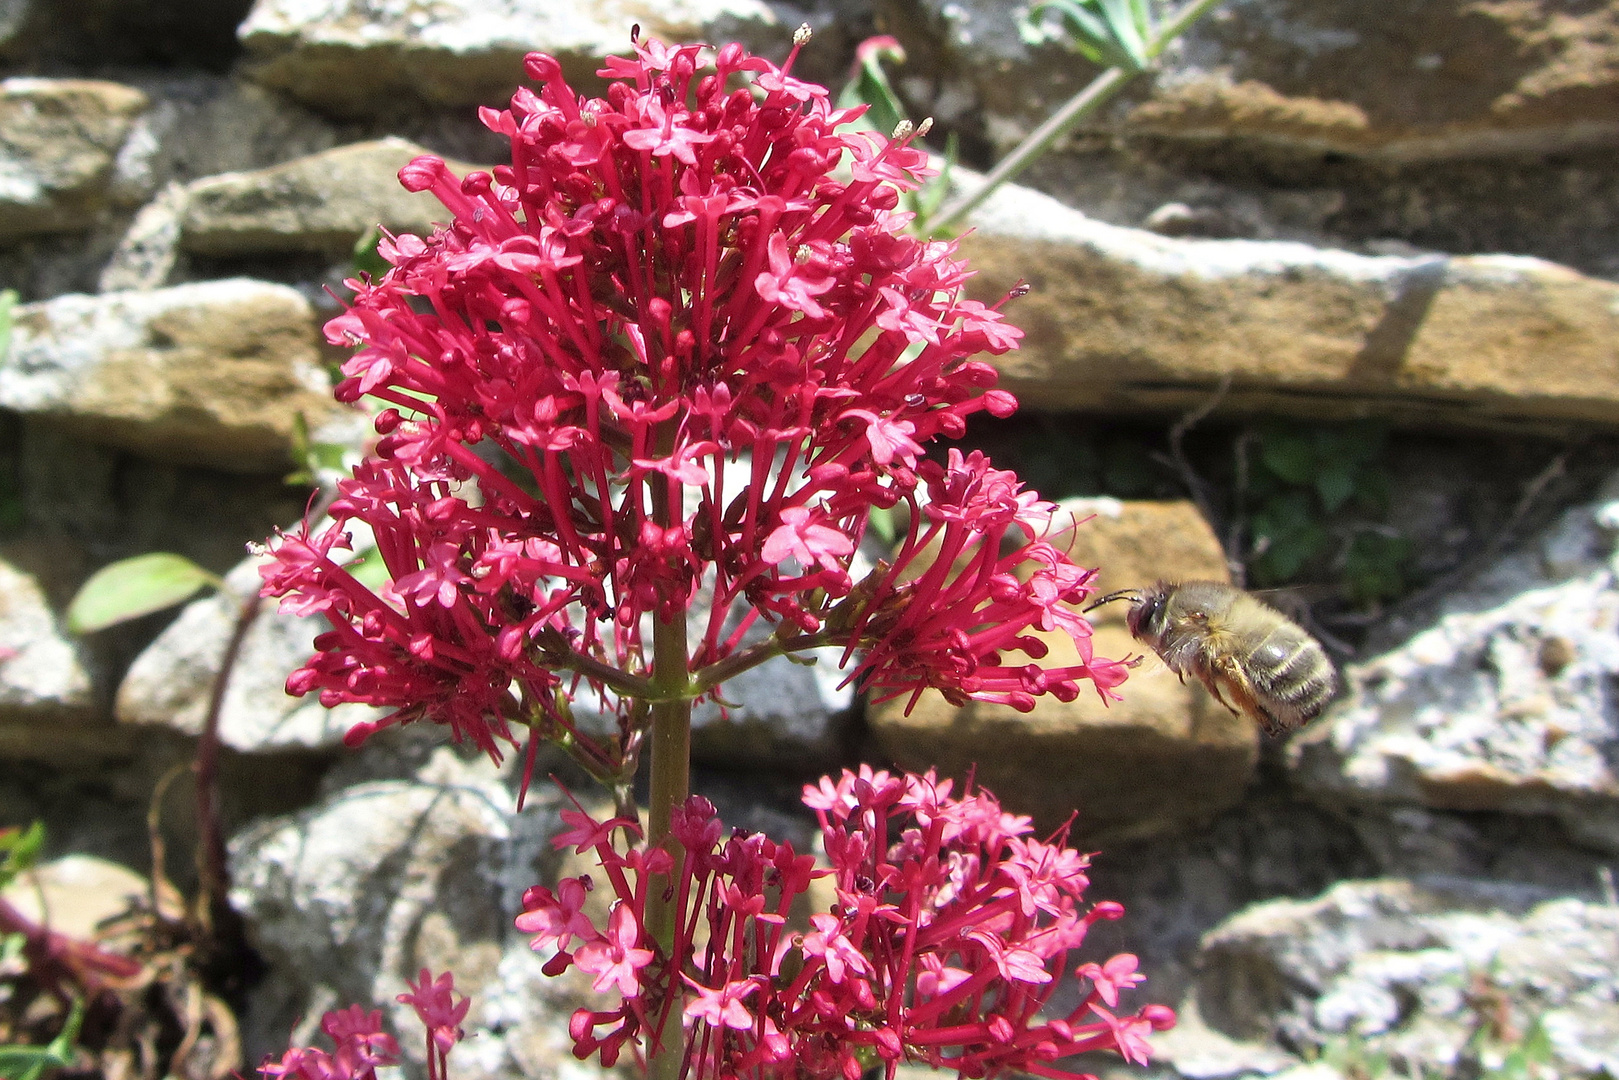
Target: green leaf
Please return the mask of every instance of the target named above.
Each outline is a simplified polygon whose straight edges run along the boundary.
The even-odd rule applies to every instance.
[[[1260,460],[1265,467],[1276,476],[1293,484],[1304,486],[1310,485],[1318,467],[1315,449],[1310,440],[1297,432],[1285,429],[1273,429],[1261,436]]]
[[[1110,36],[1110,43],[1117,58],[1128,62],[1118,65],[1129,71],[1139,72],[1145,69],[1149,62],[1146,52],[1146,39],[1149,34],[1146,19],[1145,5],[1137,0],[1100,0],[1103,16],[1107,24]]]
[[[1050,36],[1039,21],[1047,11],[1055,11],[1064,30],[1063,43],[1098,65],[1118,67],[1127,72],[1136,73],[1145,70],[1149,63],[1148,42],[1153,32],[1149,0],[1041,0],[1032,6],[1019,23],[1020,35],[1031,44],[1039,44]]]
[[[68,606],[67,623],[72,632],[86,634],[168,608],[189,598],[202,588],[209,586],[220,587],[223,583],[221,579],[182,556],[170,553],[150,553],[118,561],[100,569],[85,582]]]
[[[1405,567],[1412,553],[1412,544],[1407,538],[1376,532],[1361,532],[1354,537],[1345,555],[1344,578],[1351,597],[1357,603],[1366,604],[1395,598],[1402,594],[1406,586]]]
[[[18,875],[36,865],[45,839],[45,829],[42,821],[35,820],[27,829],[15,827],[0,830],[0,887],[4,888]]]
[[[18,299],[16,290],[6,289],[0,291],[0,361],[4,361],[9,352],[12,324],[12,313]]]
[[[1304,492],[1290,491],[1265,502],[1254,515],[1251,524],[1256,554],[1250,562],[1258,584],[1273,585],[1294,579],[1309,561],[1317,556],[1327,545],[1330,536],[1316,518],[1310,495]]]
[[[378,244],[381,238],[381,229],[373,225],[358,237],[352,250],[351,266],[355,274],[368,274],[374,279],[379,278],[392,267],[378,252]]]
[[[893,509],[873,506],[868,511],[868,527],[885,545],[892,546],[897,536],[897,529]]]
[[[1062,44],[1099,66],[1108,66],[1110,62],[1105,49],[1108,33],[1106,23],[1089,9],[1086,0],[1043,0],[1032,5],[1024,19],[1020,20],[1020,31],[1025,41],[1035,45],[1042,42],[1048,37],[1039,24],[1040,17],[1048,10],[1056,10],[1060,22],[1068,24]]]
[[[869,107],[862,121],[872,129],[886,136],[891,135],[905,117],[905,111],[882,65],[884,60],[900,63],[905,62],[905,53],[896,42],[891,45],[870,45],[875,39],[870,39],[857,50],[859,65],[855,75],[840,93],[837,103],[839,108],[850,108],[863,103]]]
[[[1315,488],[1325,510],[1329,513],[1335,512],[1348,500],[1355,490],[1354,468],[1349,462],[1336,458],[1325,463],[1321,471],[1315,476]]]
[[[1374,422],[1359,422],[1319,431],[1316,438],[1317,445],[1323,457],[1341,458],[1352,464],[1364,464],[1372,461],[1382,453],[1386,442],[1387,430],[1382,424]]]
[[[60,1033],[48,1046],[0,1045],[0,1076],[13,1080],[36,1080],[47,1068],[66,1068],[73,1063],[75,1046],[84,1015],[83,999],[75,999],[71,1012]]]

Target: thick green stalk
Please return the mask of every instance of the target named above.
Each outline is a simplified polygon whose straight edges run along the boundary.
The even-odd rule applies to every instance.
[[[646,905],[646,927],[666,957],[674,954],[676,914],[672,887],[679,878],[683,852],[670,831],[673,810],[689,795],[691,697],[686,696],[690,685],[684,612],[678,612],[672,622],[657,621],[654,631],[654,665],[652,681],[659,694],[652,707],[650,794],[648,846],[663,845],[675,861],[675,869],[667,888],[656,880],[650,888]],[[662,1033],[662,1046],[648,1058],[648,1080],[678,1080],[683,1054],[680,1018],[672,1014]],[[679,994],[679,973],[672,965],[667,972],[668,993]]]
[[[645,927],[666,957],[673,957],[676,934],[674,886],[679,880],[683,853],[677,840],[669,834],[674,810],[688,798],[690,783],[690,735],[693,687],[690,672],[685,610],[678,610],[668,622],[656,619],[653,635],[649,816],[647,845],[664,847],[674,859],[674,870],[667,884],[654,881],[648,891],[645,914]],[[680,1016],[672,1015],[661,1034],[662,1046],[647,1058],[649,1080],[678,1080],[684,1051]],[[680,510],[678,501],[670,498],[666,484],[654,483],[652,491],[652,517],[661,527],[668,528]],[[667,455],[674,441],[674,428],[666,425],[656,440],[659,452]],[[678,970],[672,964],[666,973],[668,994],[679,995],[681,987]]]
[[[986,175],[981,186],[947,205],[926,226],[929,233],[934,234],[971,213],[998,188],[1040,157],[1055,141],[1100,107],[1140,72],[1112,66],[1096,78],[1031,133]],[[1146,55],[1155,59],[1165,47],[1222,0],[1192,0],[1160,26],[1146,46]]]

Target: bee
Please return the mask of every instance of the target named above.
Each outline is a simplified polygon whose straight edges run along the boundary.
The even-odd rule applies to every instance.
[[[1153,649],[1182,680],[1193,674],[1232,714],[1247,714],[1275,737],[1316,718],[1336,690],[1336,673],[1320,644],[1297,624],[1272,607],[1233,585],[1213,581],[1159,582],[1149,588],[1119,590],[1093,601],[1085,611],[1125,598],[1131,602],[1126,621],[1134,638]]]

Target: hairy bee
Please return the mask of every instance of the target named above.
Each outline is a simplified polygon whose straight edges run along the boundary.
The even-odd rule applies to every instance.
[[[1213,581],[1159,582],[1149,588],[1116,591],[1093,602],[1086,610],[1121,599],[1131,600],[1127,621],[1132,636],[1155,651],[1183,680],[1187,674],[1195,675],[1217,700],[1234,713],[1246,713],[1274,737],[1302,725],[1317,716],[1336,690],[1336,672],[1319,643],[1302,628],[1275,609],[1233,585]]]

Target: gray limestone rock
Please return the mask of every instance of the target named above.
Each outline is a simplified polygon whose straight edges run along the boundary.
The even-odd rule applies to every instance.
[[[1392,7],[1378,0],[1230,0],[1217,7],[1165,53],[1154,77],[1140,81],[1090,126],[1114,134],[1145,134],[1203,146],[1243,142],[1298,155],[1343,154],[1394,162],[1551,152],[1612,143],[1619,130],[1614,114],[1617,10],[1609,3],[1569,6],[1559,0],[1537,0],[1485,5],[1429,0]],[[920,78],[933,77],[943,116],[967,110],[952,101],[972,102],[986,135],[1004,152],[1098,72],[1096,68],[1061,45],[1055,16],[1046,18],[1041,42],[1031,45],[1018,33],[1017,20],[1029,7],[1014,0],[922,0],[927,17],[899,24],[900,38],[916,55],[940,57]]]
[[[16,309],[11,349],[0,368],[0,405],[23,413],[50,415],[76,427],[87,438],[161,460],[243,472],[277,471],[292,460],[295,421],[300,412],[311,428],[319,428],[345,411],[332,400],[320,356],[314,311],[303,295],[290,287],[244,279],[226,279],[151,291],[66,296]]]
[[[406,191],[397,180],[400,168],[428,150],[395,137],[339,147],[262,170],[209,177],[190,185],[184,205],[181,245],[191,253],[214,256],[236,256],[309,250],[335,259],[348,257],[359,237],[379,224],[392,231],[428,235],[436,222],[449,220],[450,214],[430,193]],[[476,167],[452,162],[452,171],[461,176]]]
[[[108,203],[115,163],[137,118],[149,105],[146,95],[131,87],[104,81],[63,79],[13,78],[0,83],[0,215],[0,242],[40,233],[89,231],[95,223],[96,214]]]
[[[455,1075],[480,1080],[516,1075],[569,1075],[583,1080],[603,1074],[596,1066],[573,1060],[566,1019],[581,1002],[575,982],[549,979],[539,970],[544,960],[512,926],[524,889],[542,880],[541,859],[557,821],[557,794],[535,788],[522,815],[514,813],[512,794],[485,760],[465,761],[444,747],[414,779],[365,783],[336,792],[303,814],[262,823],[232,840],[233,903],[246,919],[254,941],[271,966],[272,979],[249,1007],[250,1055],[285,1050],[288,1036],[307,1043],[322,1010],[359,1003],[384,1009],[409,1060],[421,1061],[420,1026],[409,1008],[394,1001],[423,967],[455,974],[457,988],[473,998],[464,1041],[453,1054]]]
[[[79,645],[65,636],[37,580],[6,562],[0,561],[0,715],[9,720],[60,720],[63,716],[81,717],[91,710],[91,680]]]
[[[533,50],[557,55],[571,78],[590,78],[604,56],[628,50],[630,26],[640,24],[644,35],[669,40],[743,40],[753,44],[784,42],[793,28],[780,26],[770,8],[759,0],[707,0],[579,2],[572,0],[498,0],[492,3],[443,0],[430,4],[352,0],[259,0],[239,30],[253,78],[318,109],[340,115],[364,116],[397,104],[402,99],[441,105],[504,101],[523,79],[522,56]]]
[[[1277,1044],[1328,1057],[1351,1048],[1386,1056],[1401,1073],[1499,1068],[1506,1052],[1543,1032],[1553,1076],[1590,1076],[1619,1066],[1619,1003],[1611,992],[1612,972],[1619,961],[1619,906],[1549,898],[1531,889],[1458,879],[1345,881],[1311,901],[1280,900],[1254,905],[1204,936],[1194,1002],[1181,1029],[1156,1041],[1157,1048],[1182,1074],[1201,1078],[1278,1072]]]
[[[292,749],[336,749],[346,731],[356,723],[378,719],[383,712],[364,705],[348,702],[328,710],[312,695],[296,699],[285,692],[286,678],[313,652],[312,639],[325,629],[324,621],[279,613],[273,600],[266,600],[248,628],[231,673],[220,713],[219,736],[224,745],[246,754]],[[256,595],[261,584],[258,558],[248,558],[227,576],[225,590],[192,602],[132,664],[118,690],[115,709],[119,722],[135,725],[161,725],[191,736],[201,732],[221,661],[246,599]]]
[[[1619,482],[1611,482],[1597,503],[1573,509],[1525,550],[1509,556],[1445,600],[1436,623],[1397,648],[1346,670],[1347,696],[1291,748],[1296,782],[1313,797],[1348,804],[1414,805],[1434,809],[1495,811],[1554,816],[1575,840],[1608,852],[1619,852],[1619,715],[1612,688],[1619,669],[1619,597],[1614,537],[1619,528]]]

